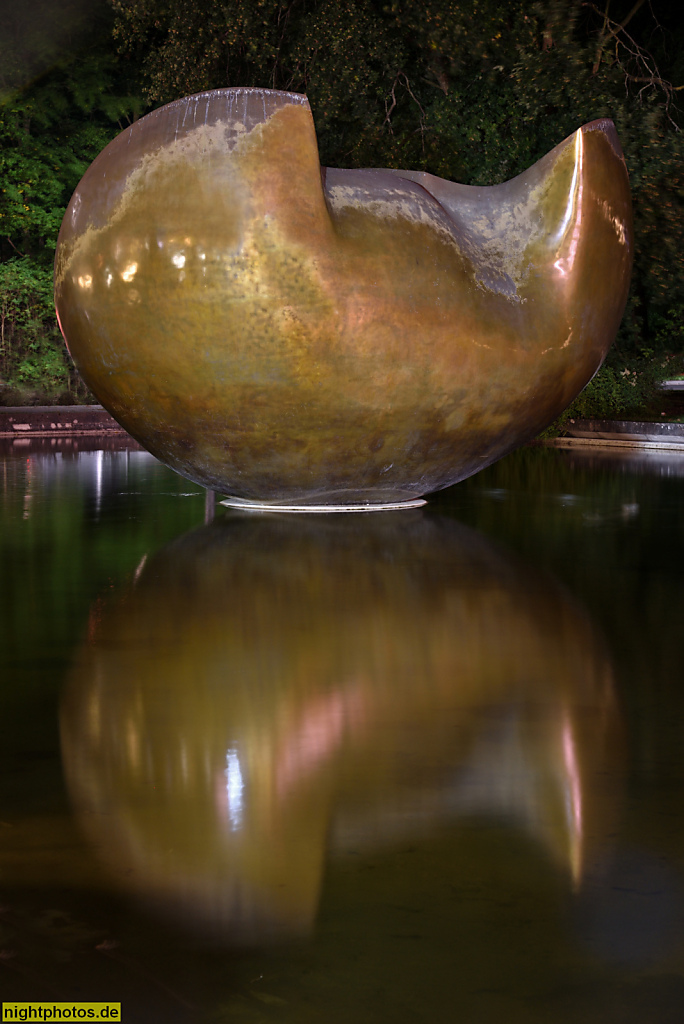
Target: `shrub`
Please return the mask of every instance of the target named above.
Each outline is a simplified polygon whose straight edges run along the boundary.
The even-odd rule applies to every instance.
[[[56,322],[52,292],[52,270],[38,265],[28,257],[18,257],[0,264],[0,404],[33,404],[45,401],[89,400],[89,393],[76,373],[67,354]]]

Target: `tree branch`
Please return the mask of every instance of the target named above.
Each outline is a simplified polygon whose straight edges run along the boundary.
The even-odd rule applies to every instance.
[[[603,18],[603,23],[597,59],[593,67],[593,73],[597,73],[608,36],[615,40],[615,55],[614,62],[624,74],[626,87],[628,82],[643,83],[638,95],[650,87],[661,89],[665,96],[665,113],[675,129],[680,129],[670,114],[670,106],[674,93],[683,90],[684,86],[675,86],[661,76],[655,61],[651,54],[637,43],[633,37],[626,31],[625,27],[646,0],[637,0],[621,23],[613,22],[609,16],[609,0],[607,0],[605,9],[602,13],[592,2],[585,2],[583,6],[588,7]]]
[[[610,5],[610,0],[606,0],[606,6],[603,15],[603,25],[600,34],[595,64],[592,70],[595,75],[598,71],[604,50],[606,33],[616,38],[620,31],[623,31],[629,22],[645,2],[645,0],[636,0],[636,2],[621,23],[611,22],[608,17],[608,13]],[[589,3],[584,5],[590,7],[598,13],[600,13],[594,5]]]
[[[608,16],[610,5],[610,0],[606,0],[606,4],[603,17],[603,24],[599,36],[599,40],[596,53],[595,62],[592,69],[592,73],[596,75],[599,69],[603,53],[606,28],[608,21]]]
[[[403,71],[399,71],[396,76],[389,94],[385,99],[386,116],[383,123],[388,125],[390,133],[393,134],[391,122],[391,115],[397,104],[395,91],[397,83],[401,82],[406,90],[417,105],[421,112],[419,121],[422,140],[422,145],[423,153],[425,150],[425,111],[420,102],[415,95],[410,85],[410,82],[407,76]],[[389,96],[392,100],[392,104],[388,106]]]

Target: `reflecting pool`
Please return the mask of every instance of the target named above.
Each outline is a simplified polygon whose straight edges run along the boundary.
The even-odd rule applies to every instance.
[[[473,1022],[485,1024],[680,1021],[684,999],[684,540],[684,461],[526,448],[411,512],[295,517],[205,509],[205,494],[138,449],[113,440],[106,449],[80,445],[7,444],[0,451],[0,700],[0,995],[7,1000],[120,1000],[125,1022]]]

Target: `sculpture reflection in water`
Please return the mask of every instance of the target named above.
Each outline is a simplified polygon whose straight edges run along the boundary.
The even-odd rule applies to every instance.
[[[614,756],[617,719],[609,660],[586,618],[553,582],[529,572],[474,531],[448,520],[416,512],[349,519],[227,518],[182,537],[148,561],[134,584],[94,618],[62,709],[63,756],[71,796],[85,828],[121,884],[239,940],[307,933],[315,917],[325,859],[337,851],[373,849],[416,838],[461,815],[490,815],[530,831],[577,885],[598,824],[611,818],[611,801],[596,784],[599,768]]]

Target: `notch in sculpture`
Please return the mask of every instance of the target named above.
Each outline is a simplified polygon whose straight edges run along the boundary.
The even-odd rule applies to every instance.
[[[309,102],[303,95],[255,89],[226,89],[191,96],[153,111],[118,136],[90,166],[70,202],[58,240],[54,289],[61,328],[75,363],[95,395],[123,426],[160,460],[191,480],[248,502],[326,508],[408,503],[463,479],[530,439],[560,414],[599,368],[619,326],[628,291],[633,249],[630,192],[625,164],[613,123],[605,119],[585,125],[521,175],[496,187],[469,187],[414,171],[321,169]]]

